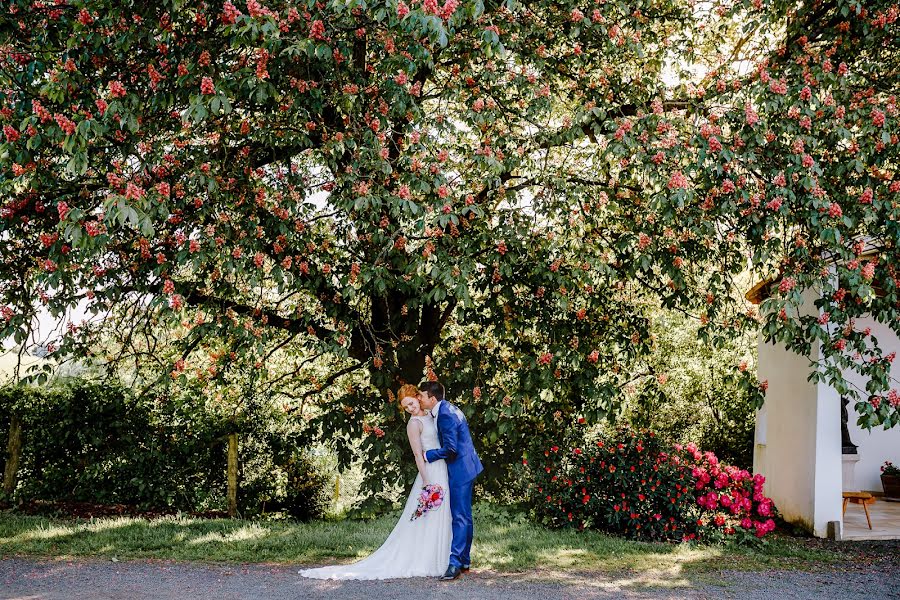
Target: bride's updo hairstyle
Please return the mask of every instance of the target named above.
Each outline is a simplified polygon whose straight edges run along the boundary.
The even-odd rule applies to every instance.
[[[406,397],[418,398],[418,389],[416,385],[406,384],[401,386],[397,393],[396,399],[402,410],[402,400]]]

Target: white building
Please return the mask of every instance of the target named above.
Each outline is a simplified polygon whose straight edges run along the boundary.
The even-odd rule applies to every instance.
[[[769,381],[765,404],[757,413],[754,470],[766,477],[766,494],[771,497],[785,520],[801,525],[818,537],[848,538],[851,527],[845,525],[842,513],[842,491],[867,491],[881,496],[880,466],[888,459],[900,465],[900,428],[865,430],[856,425],[857,416],[851,400],[848,407],[848,429],[850,441],[857,446],[855,454],[842,452],[842,400],[837,391],[824,382],[812,383],[806,380],[811,371],[810,358],[819,358],[819,343],[813,344],[813,357],[799,356],[779,345],[764,342],[761,335],[758,344],[759,379]],[[869,509],[873,514],[873,530],[853,532],[853,537],[900,537],[900,504],[877,502]],[[900,355],[900,340],[886,325],[866,317],[855,321],[858,328],[870,327],[885,353],[896,350]],[[748,299],[757,304],[768,296],[770,281],[755,286],[747,295]],[[806,291],[801,309],[802,314],[817,315],[814,292]],[[850,505],[846,516],[855,518],[863,514],[861,506]],[[864,389],[864,384],[855,373],[847,372],[844,377]],[[900,377],[898,361],[892,367],[892,377]]]

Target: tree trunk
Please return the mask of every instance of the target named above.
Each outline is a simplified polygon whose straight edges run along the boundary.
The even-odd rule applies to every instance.
[[[14,491],[16,484],[16,476],[21,455],[22,443],[22,422],[16,414],[11,415],[7,451],[8,458],[5,466],[3,484],[3,491],[6,496],[10,496]]]
[[[237,433],[230,433],[228,439],[227,487],[228,515],[232,518],[237,517],[237,497],[238,475],[238,440]]]

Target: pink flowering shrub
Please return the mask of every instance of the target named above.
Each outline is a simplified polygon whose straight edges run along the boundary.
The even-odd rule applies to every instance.
[[[772,500],[764,495],[765,478],[760,474],[752,475],[747,470],[721,464],[713,452],[702,452],[693,443],[683,447],[677,444],[672,459],[690,468],[696,502],[703,510],[707,537],[715,533],[730,535],[741,533],[762,537],[775,529],[775,508]]]
[[[694,540],[709,542],[733,541],[744,542],[761,538],[774,529],[775,506],[763,491],[764,477],[719,462],[714,453],[701,451],[692,444],[671,446],[650,432],[623,428],[611,436],[604,436],[582,444],[549,445],[534,452],[523,461],[528,476],[530,501],[533,517],[547,526],[600,530],[634,539],[679,541]]]

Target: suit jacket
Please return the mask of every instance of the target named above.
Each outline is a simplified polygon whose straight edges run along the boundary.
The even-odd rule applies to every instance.
[[[441,448],[426,451],[426,461],[431,462],[443,459],[447,462],[449,476],[452,485],[458,485],[470,482],[483,470],[482,464],[475,450],[466,419],[460,408],[445,400],[440,403],[437,418],[437,427]]]

